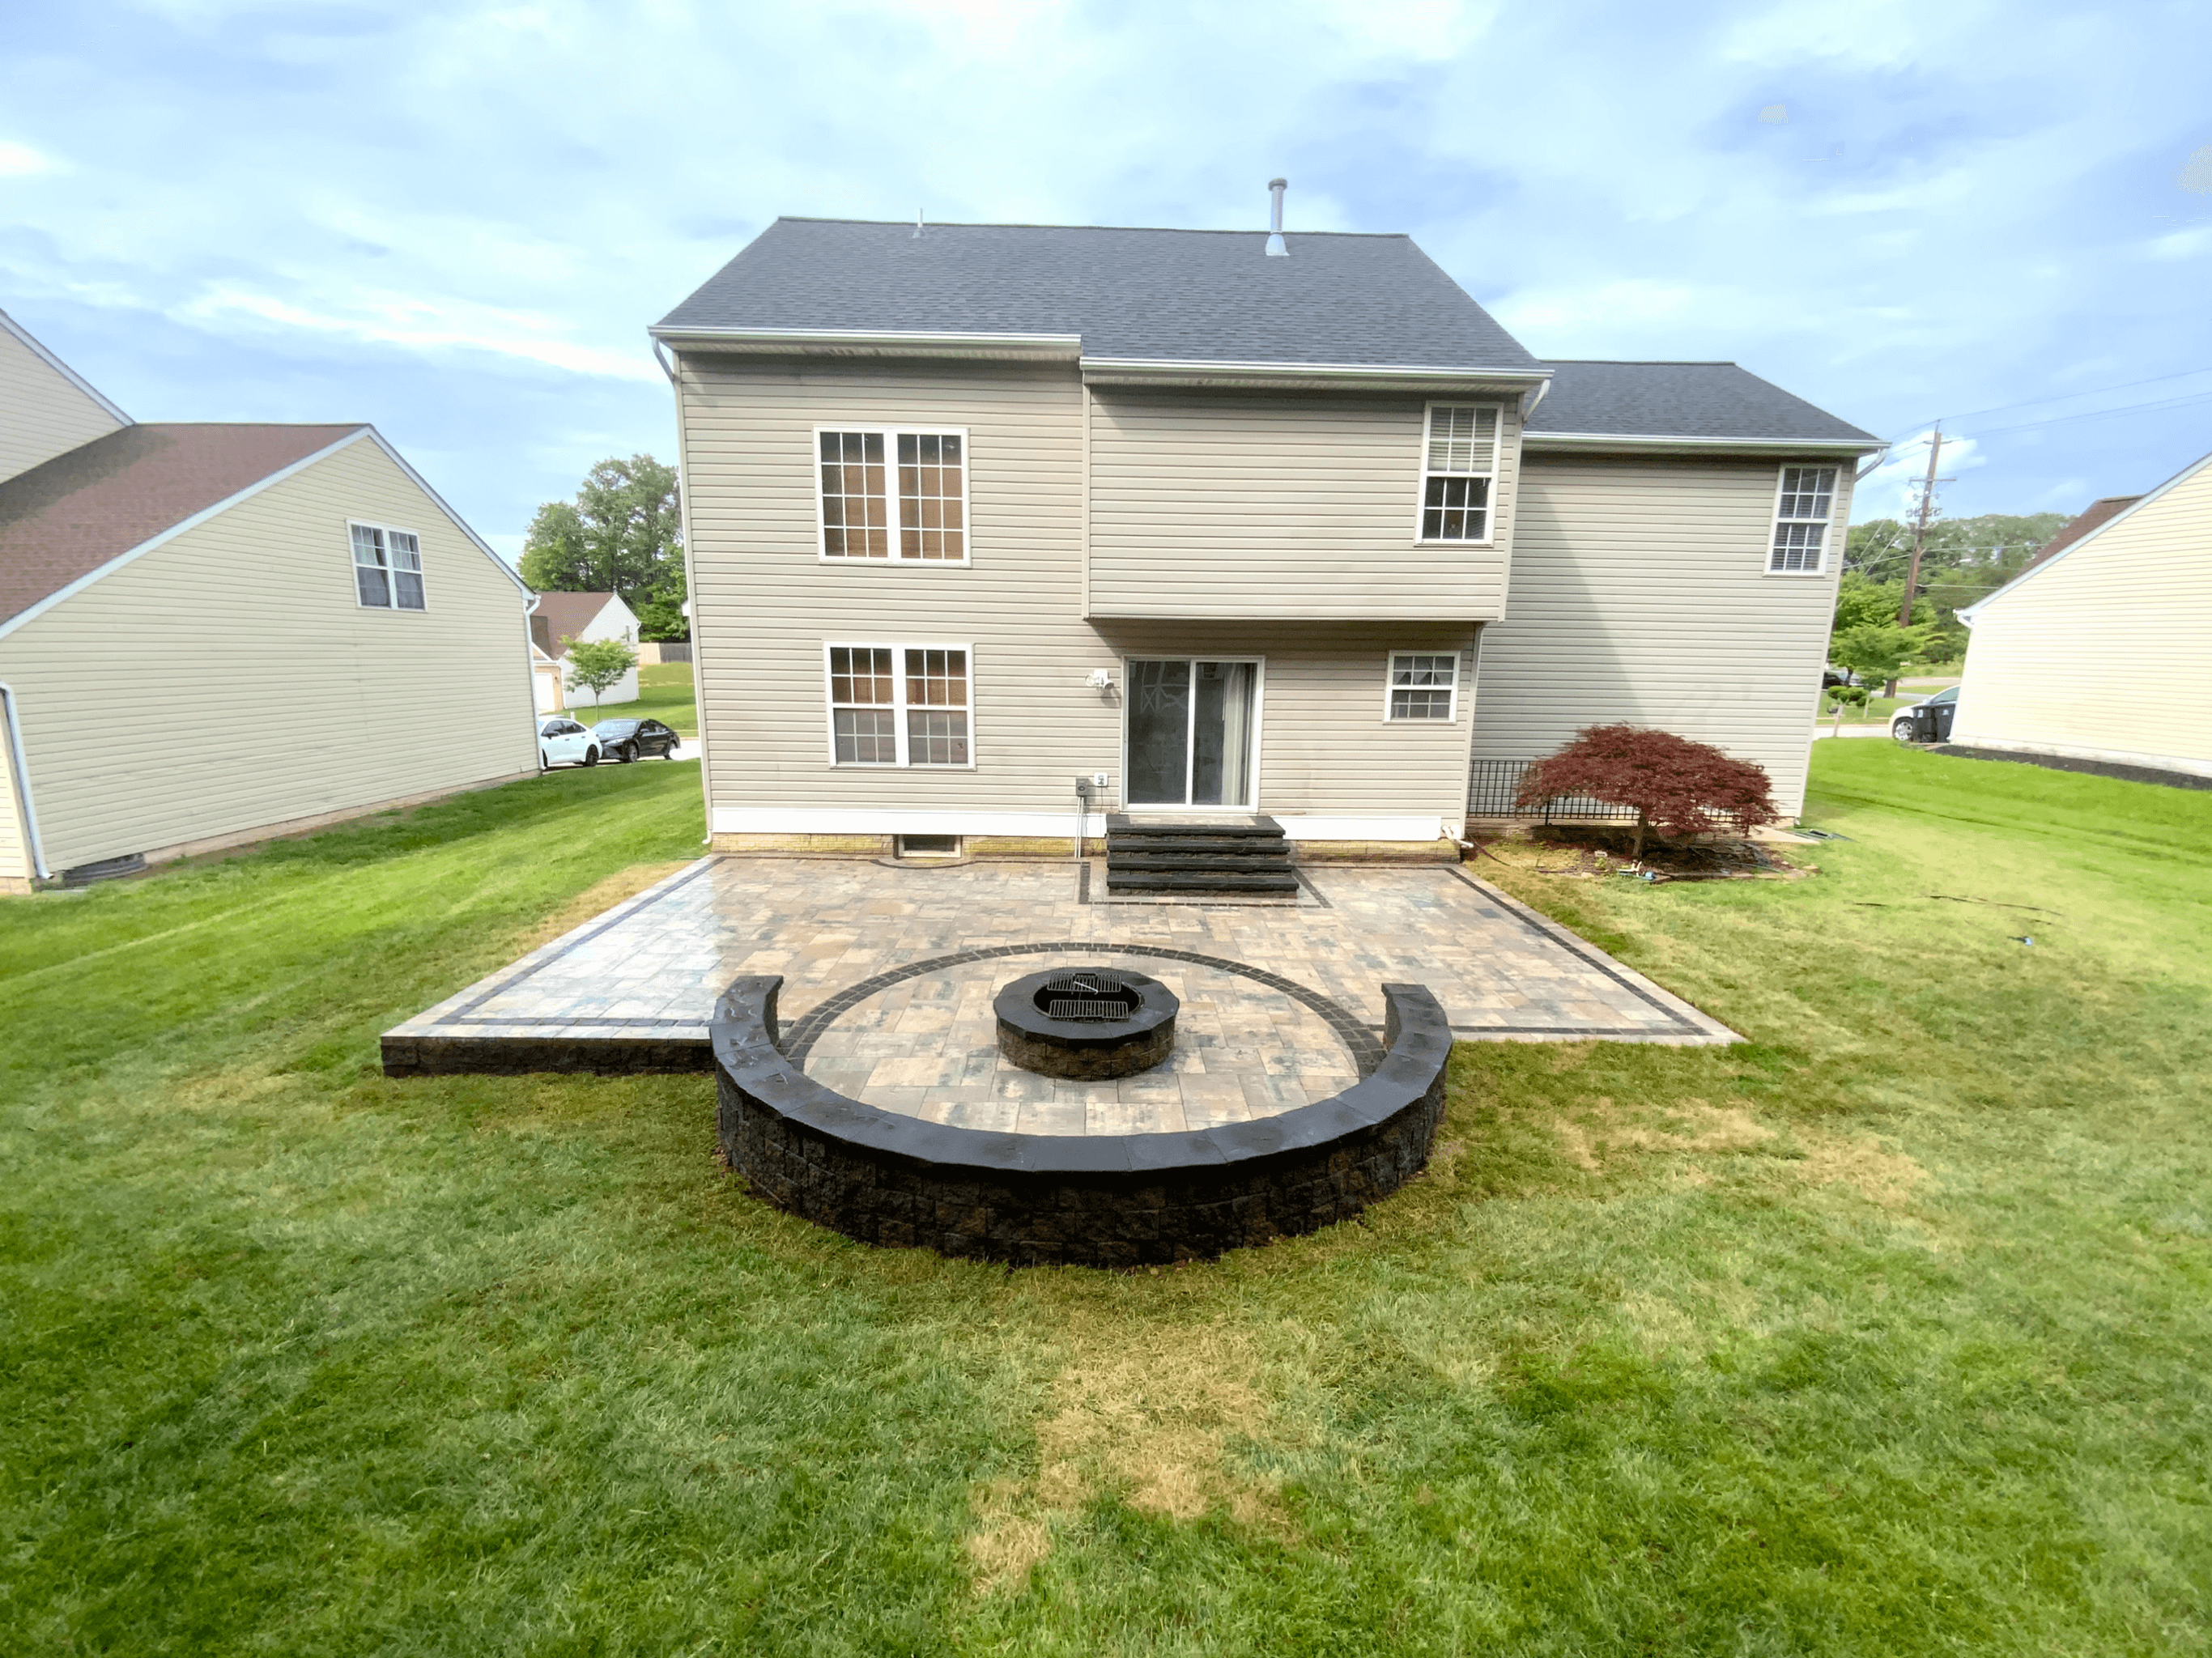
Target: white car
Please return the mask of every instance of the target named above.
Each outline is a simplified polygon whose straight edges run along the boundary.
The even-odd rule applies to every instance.
[[[601,753],[599,741],[592,730],[568,718],[556,716],[541,720],[537,732],[542,767],[572,762],[588,767],[598,765]]]
[[[1890,727],[1893,737],[1899,742],[1911,742],[1915,735],[1911,708],[1929,705],[1955,705],[1960,687],[1954,685],[1895,710],[1891,718]],[[1941,728],[1947,732],[1949,726],[1946,724]]]

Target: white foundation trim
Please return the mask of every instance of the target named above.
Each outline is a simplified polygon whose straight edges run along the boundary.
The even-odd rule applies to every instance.
[[[1267,813],[1281,825],[1287,839],[1294,841],[1431,841],[1443,835],[1446,823],[1440,816],[1352,816],[1291,814]]]
[[[1028,836],[1072,835],[1074,813],[1072,807],[1060,811],[1018,811],[814,808],[716,808],[710,815],[714,834],[759,833],[773,834],[884,835],[904,834]],[[1092,811],[1085,818],[1085,835],[1106,834],[1106,814]]]
[[[2024,756],[2045,756],[2143,768],[2191,775],[2212,777],[2212,759],[2195,758],[2024,740],[1992,738],[1954,731],[1948,744],[1952,746],[2020,754]]]

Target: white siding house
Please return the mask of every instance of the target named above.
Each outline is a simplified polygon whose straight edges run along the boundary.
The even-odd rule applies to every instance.
[[[0,805],[0,890],[25,891],[39,879],[138,855],[152,860],[216,848],[535,772],[526,588],[372,427],[125,423],[0,479],[0,687],[4,687],[5,805]]]
[[[2071,538],[2062,530],[2057,550],[1960,616],[1972,629],[1951,741],[1955,746],[2212,777],[2212,719],[2204,713],[2201,688],[2212,677],[2212,454]]]
[[[635,647],[638,644],[639,618],[617,593],[611,592],[546,592],[537,594],[530,623],[541,713],[561,708],[587,712],[595,706],[635,701],[640,693],[635,665],[601,695],[568,685],[566,658],[568,641],[620,641]]]

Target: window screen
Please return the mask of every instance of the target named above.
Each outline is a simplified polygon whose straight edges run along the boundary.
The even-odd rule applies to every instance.
[[[1420,538],[1426,541],[1487,541],[1490,534],[1491,494],[1496,473],[1499,412],[1494,405],[1437,405],[1430,407],[1425,456]]]
[[[1458,656],[1447,653],[1398,653],[1392,656],[1388,719],[1394,720],[1426,720],[1448,721],[1453,718]]]

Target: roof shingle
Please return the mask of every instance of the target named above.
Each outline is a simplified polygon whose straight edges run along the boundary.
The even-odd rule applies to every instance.
[[[1748,372],[1731,361],[1557,361],[1547,365],[1554,373],[1550,389],[1527,423],[1531,440],[1554,434],[1760,441],[1858,442],[1877,447],[1881,440]]]
[[[738,329],[1079,336],[1085,356],[1116,361],[1318,364],[1462,368],[1536,374],[1541,365],[1403,234],[1291,234],[1289,258],[1267,257],[1265,233],[1021,225],[929,225],[918,238],[909,224],[780,217],[657,326],[666,332]]]
[[[310,455],[367,428],[363,424],[317,425],[156,423],[129,426],[75,448],[0,484],[0,623],[3,623],[121,555]]]

